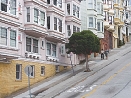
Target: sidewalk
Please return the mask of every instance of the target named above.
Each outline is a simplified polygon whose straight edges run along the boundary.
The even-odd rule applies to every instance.
[[[47,90],[51,87],[55,86],[55,85],[60,83],[61,82],[66,80],[73,76],[73,72],[70,68],[70,70],[68,70],[61,72],[57,74],[56,75],[56,76],[49,78],[36,84],[31,86],[31,92],[33,96],[31,97],[36,96],[41,93]],[[110,50],[108,60],[104,59],[106,60],[101,60],[100,55],[100,53],[97,57],[93,58],[88,59],[90,60],[89,63],[90,69],[96,70],[96,69],[98,70],[112,62],[118,59],[122,56],[129,52],[131,49],[131,47],[128,46],[131,46],[131,43],[130,42],[128,43],[124,46],[120,47],[122,48],[114,49]],[[29,98],[29,93],[28,88],[25,89],[20,91],[11,95],[11,96],[5,98]],[[83,65],[78,65],[74,67],[75,74],[78,75],[77,73],[78,73],[85,70],[85,64]]]

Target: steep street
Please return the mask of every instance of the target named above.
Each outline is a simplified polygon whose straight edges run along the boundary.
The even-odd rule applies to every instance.
[[[72,70],[68,71],[69,72],[62,73],[50,79],[49,80],[39,84],[39,85],[32,87],[31,91],[32,93],[32,97],[37,98],[88,98],[124,98],[126,95],[126,98],[130,98],[131,96],[131,95],[129,92],[131,88],[130,87],[130,83],[131,79],[130,77],[131,71],[130,73],[131,65],[131,59],[130,61],[131,53],[131,42],[120,48],[111,50],[109,54],[109,56],[108,60],[100,60],[100,55],[95,58],[90,59],[90,60],[89,64],[92,71],[90,72],[84,72],[85,65],[83,66],[79,66],[78,64],[75,68],[74,66],[75,71],[75,75],[73,77],[72,72]],[[28,89],[24,92],[22,92],[14,96],[15,95],[13,95],[7,98],[29,98],[29,94]]]

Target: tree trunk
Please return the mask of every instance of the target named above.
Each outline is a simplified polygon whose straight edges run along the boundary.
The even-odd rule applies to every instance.
[[[88,55],[85,55],[86,61],[86,71],[84,72],[90,72],[92,70],[89,69],[88,60]]]

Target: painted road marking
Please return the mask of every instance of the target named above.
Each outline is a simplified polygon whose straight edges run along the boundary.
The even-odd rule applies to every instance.
[[[99,88],[103,85],[104,85],[110,81],[118,74],[124,70],[129,66],[130,66],[131,63],[129,63],[123,67],[111,76],[106,80],[99,85],[94,88],[93,90],[81,97],[81,98],[85,98],[91,95],[96,92],[98,88]]]

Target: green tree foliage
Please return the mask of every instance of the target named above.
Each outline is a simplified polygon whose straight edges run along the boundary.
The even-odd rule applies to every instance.
[[[99,39],[92,31],[88,30],[84,30],[81,32],[73,33],[71,37],[69,39],[69,43],[66,44],[66,48],[68,49],[67,53],[73,52],[75,54],[84,54],[86,59],[86,67],[87,71],[90,71],[88,63],[88,55],[89,55],[93,52],[99,52],[100,47],[100,43]]]

